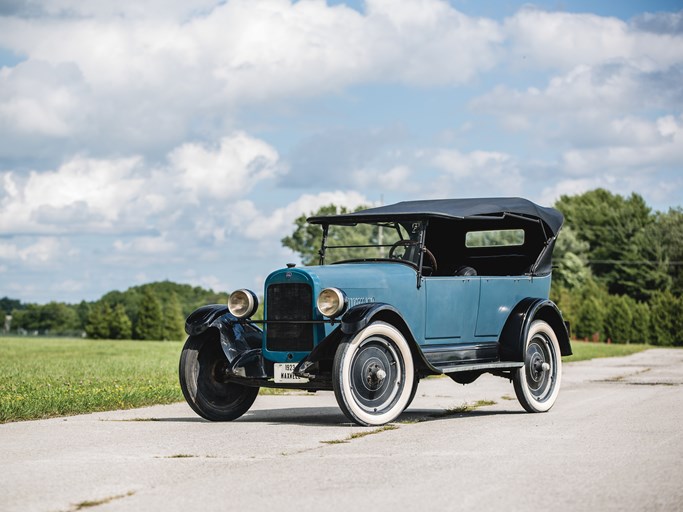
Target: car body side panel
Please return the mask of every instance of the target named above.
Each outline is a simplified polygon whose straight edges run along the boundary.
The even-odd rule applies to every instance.
[[[520,276],[493,276],[481,278],[481,288],[479,300],[479,311],[476,324],[475,334],[478,339],[488,337],[497,338],[500,334],[505,323],[513,309],[521,300],[529,297],[547,299],[550,287],[550,275],[542,277]]]
[[[425,344],[431,344],[468,342],[474,339],[479,300],[481,277],[429,277],[424,279],[425,299],[426,303]]]

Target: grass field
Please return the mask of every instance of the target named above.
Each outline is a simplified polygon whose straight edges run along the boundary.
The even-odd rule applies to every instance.
[[[0,422],[42,418],[98,411],[138,407],[147,405],[177,402],[183,399],[178,383],[177,370],[182,343],[38,338],[0,338]]]
[[[653,347],[646,344],[616,344],[594,343],[578,341],[572,341],[571,344],[574,355],[563,358],[563,362],[571,362],[606,357],[617,357],[630,355]]]
[[[109,410],[139,407],[147,405],[171,403],[184,400],[178,383],[177,371],[182,342],[117,341],[52,338],[0,338],[0,423]],[[565,362],[604,357],[628,355],[650,347],[646,345],[614,345],[573,342],[574,356],[563,358]]]

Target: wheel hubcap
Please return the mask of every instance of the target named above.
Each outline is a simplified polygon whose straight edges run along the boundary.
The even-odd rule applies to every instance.
[[[350,382],[354,400],[362,409],[374,413],[380,413],[393,405],[400,395],[401,390],[404,384],[404,374],[405,370],[399,355],[393,346],[381,337],[371,337],[364,341],[360,346],[354,356],[350,366]]]
[[[386,372],[376,361],[367,366],[367,373],[366,382],[368,389],[372,389],[375,390],[381,387],[382,384],[386,377]]]
[[[554,352],[552,346],[545,336],[539,334],[531,339],[527,347],[526,360],[526,377],[529,390],[536,400],[541,401],[545,400],[552,388],[552,383],[555,377],[555,369],[553,364],[554,358]]]

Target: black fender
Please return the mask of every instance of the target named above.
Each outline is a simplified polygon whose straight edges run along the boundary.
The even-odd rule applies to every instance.
[[[226,305],[213,304],[200,307],[188,316],[185,323],[185,331],[190,336],[217,336],[232,371],[239,367],[238,373],[251,377],[265,377],[261,352],[263,331],[254,324],[247,322],[242,322],[230,313]]]
[[[503,328],[499,341],[500,361],[524,361],[525,353],[524,347],[530,325],[535,320],[540,319],[548,323],[553,329],[558,339],[562,356],[567,356],[572,354],[568,330],[564,322],[560,310],[550,299],[527,298],[520,301],[510,314]]]
[[[322,366],[324,361],[331,362],[334,358],[337,348],[342,341],[349,340],[374,321],[384,321],[396,327],[406,339],[410,347],[416,369],[420,372],[425,374],[440,373],[428,363],[419,347],[414,335],[398,310],[389,304],[383,303],[369,303],[358,305],[348,310],[341,318],[341,325],[319,343],[308,356],[299,363],[294,372],[302,376],[306,376],[316,369],[314,365],[318,362],[318,367]]]

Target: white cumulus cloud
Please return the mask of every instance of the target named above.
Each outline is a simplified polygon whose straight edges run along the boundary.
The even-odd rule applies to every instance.
[[[242,133],[237,133],[229,137],[222,138],[219,144],[213,147],[196,143],[186,143],[172,151],[169,156],[172,178],[176,184],[195,199],[203,197],[226,199],[241,197],[248,192],[260,181],[274,177],[279,172],[277,151],[265,142]]]
[[[17,142],[4,149],[0,144],[0,156],[16,153],[27,136],[70,137],[69,145],[81,144],[105,153],[128,151],[133,147],[137,153],[165,152],[200,133],[213,135],[234,126],[234,115],[248,104],[287,98],[309,97],[341,90],[349,85],[372,82],[399,83],[424,86],[463,83],[495,65],[502,40],[501,26],[492,20],[468,17],[442,0],[367,1],[363,14],[343,5],[332,6],[321,0],[239,0],[198,4],[196,9],[183,8],[179,1],[168,7],[179,15],[165,15],[165,2],[154,2],[144,7],[148,14],[141,16],[138,2],[77,2],[70,0],[58,0],[34,4],[33,16],[0,16],[0,46],[27,59],[0,74],[0,137],[12,136]]]
[[[19,263],[29,267],[36,267],[48,265],[64,259],[72,258],[78,256],[78,250],[70,246],[66,241],[53,237],[39,237],[35,239],[23,239],[19,241],[7,242],[0,240],[0,260],[12,264]]]
[[[309,215],[323,206],[333,204],[353,209],[361,205],[367,205],[371,203],[361,194],[354,191],[333,191],[316,194],[305,194],[284,207],[267,212],[258,209],[255,204],[250,201],[243,201],[237,204],[232,217],[232,225],[246,237],[252,239],[275,239],[279,242],[280,238],[292,232],[294,228],[294,220],[301,215]]]
[[[506,35],[511,41],[512,53],[517,62],[526,61],[526,65],[538,65],[550,68],[568,70],[580,65],[594,65],[610,61],[632,60],[651,69],[664,69],[683,60],[683,33],[655,33],[643,30],[620,19],[587,13],[571,13],[546,11],[534,8],[524,8],[505,21],[504,27]],[[677,13],[668,13],[668,17],[675,18]]]
[[[198,199],[224,200],[242,197],[258,183],[272,177],[278,168],[278,154],[271,146],[261,140],[240,132],[222,138],[219,144],[213,146],[188,143],[170,152],[166,165],[158,166],[150,165],[140,156],[104,160],[76,156],[56,169],[48,171],[31,171],[27,176],[11,171],[0,173],[0,231],[7,233],[30,233],[75,234],[83,232],[110,233],[134,233],[178,221],[183,208],[196,206]]]

